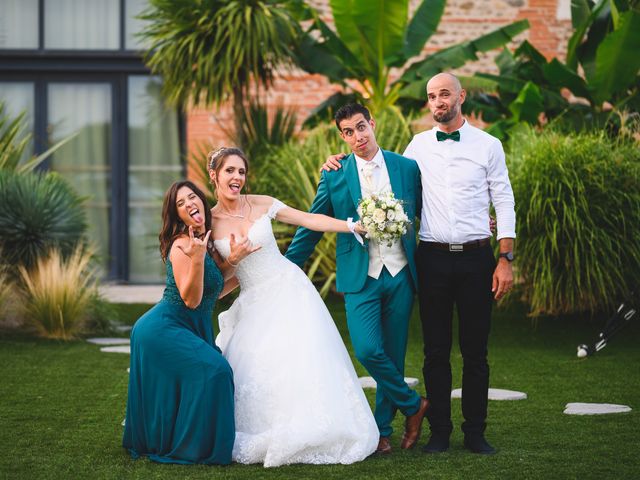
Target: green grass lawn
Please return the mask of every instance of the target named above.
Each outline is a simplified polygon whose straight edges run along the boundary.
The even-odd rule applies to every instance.
[[[498,455],[486,457],[470,454],[462,448],[460,400],[453,400],[454,430],[450,451],[436,456],[398,449],[402,428],[402,416],[395,418],[394,452],[390,456],[374,457],[352,466],[291,466],[265,470],[259,466],[234,465],[227,467],[160,465],[144,459],[133,461],[120,446],[126,400],[129,356],[101,353],[99,347],[82,341],[64,343],[37,339],[14,332],[0,332],[0,360],[3,372],[0,393],[0,478],[40,479],[93,478],[207,478],[354,478],[447,478],[552,478],[640,478],[639,434],[640,428],[640,322],[631,325],[595,357],[580,361],[575,354],[576,344],[594,340],[599,324],[567,320],[540,319],[534,326],[519,305],[495,312],[490,345],[491,386],[527,392],[527,401],[489,402],[488,440],[499,449]],[[631,413],[599,416],[570,416],[562,414],[566,402],[624,403],[634,408]],[[417,317],[414,313],[407,357],[407,375],[420,378],[419,392],[425,393],[421,377],[421,335]],[[341,299],[332,297],[328,304],[350,349]],[[456,346],[452,355],[455,388],[460,386],[461,358]],[[133,320],[149,306],[119,306],[123,317]],[[366,372],[355,362],[359,375]],[[371,391],[367,391],[370,402],[374,399]]]

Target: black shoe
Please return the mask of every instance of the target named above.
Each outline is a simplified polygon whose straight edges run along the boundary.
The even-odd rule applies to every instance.
[[[467,435],[464,439],[464,447],[474,453],[479,454],[487,455],[491,455],[496,453],[496,449],[489,444],[486,440],[483,435]]]
[[[422,447],[422,452],[431,454],[436,453],[442,453],[447,451],[449,447],[449,437],[442,435],[432,434],[427,444]]]

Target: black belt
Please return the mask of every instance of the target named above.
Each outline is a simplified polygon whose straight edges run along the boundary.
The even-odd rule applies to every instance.
[[[484,239],[476,240],[464,243],[445,243],[429,242],[421,241],[420,243],[426,247],[429,248],[457,253],[471,250],[486,246],[490,244],[490,238],[486,238]]]

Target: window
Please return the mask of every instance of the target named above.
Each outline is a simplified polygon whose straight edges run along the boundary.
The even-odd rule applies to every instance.
[[[125,50],[139,50],[144,48],[144,43],[137,35],[143,28],[145,22],[137,17],[148,7],[148,0],[0,0],[0,49],[11,50],[55,50],[59,51],[74,50],[120,51]]]
[[[87,201],[85,205],[90,239],[99,249],[99,260],[105,277],[117,280],[150,283],[164,280],[164,267],[158,251],[158,237],[163,194],[172,182],[184,176],[182,157],[184,132],[182,118],[176,109],[166,107],[161,96],[161,79],[150,75],[136,50],[142,45],[136,35],[145,23],[133,17],[146,8],[148,0],[0,0],[0,99],[12,117],[24,111],[27,127],[34,136],[28,155],[42,152],[58,141],[75,136],[52,155],[44,167],[61,173]]]
[[[33,49],[38,48],[38,0],[0,0],[2,14],[0,16],[0,48],[5,49]]]

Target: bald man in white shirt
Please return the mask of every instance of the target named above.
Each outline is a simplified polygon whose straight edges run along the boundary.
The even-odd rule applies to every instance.
[[[428,105],[438,126],[415,135],[403,155],[417,160],[422,178],[422,212],[416,261],[418,270],[420,311],[423,330],[425,359],[423,369],[427,394],[432,406],[428,415],[432,436],[422,450],[428,454],[447,451],[452,430],[450,393],[452,388],[450,357],[452,338],[453,307],[457,308],[459,323],[459,343],[463,359],[462,402],[464,446],[474,453],[491,454],[496,451],[485,439],[489,377],[487,349],[493,299],[500,299],[511,289],[513,282],[512,262],[515,233],[514,198],[507,171],[504,152],[500,140],[471,125],[462,116],[461,107],[466,95],[455,75],[442,73],[433,77],[427,84]],[[490,243],[491,232],[487,221],[490,204],[494,205],[497,221],[497,234],[500,252],[497,263]]]
[[[427,395],[431,405],[428,415],[432,435],[422,450],[427,454],[447,451],[452,430],[450,393],[452,388],[450,357],[452,342],[453,307],[457,307],[459,322],[459,343],[463,359],[462,402],[464,444],[467,449],[477,454],[492,454],[496,451],[485,439],[489,378],[487,350],[493,300],[502,298],[513,286],[512,262],[515,234],[515,204],[501,143],[498,139],[468,123],[460,113],[466,94],[455,75],[440,72],[427,83],[428,105],[438,126],[414,136],[403,155],[417,161],[422,176],[422,205],[418,247],[415,260],[418,272],[418,289],[425,355],[423,370]],[[490,242],[491,232],[488,220],[490,204],[495,207],[500,254],[496,262]],[[323,168],[340,169],[339,160],[343,155],[329,157]]]

